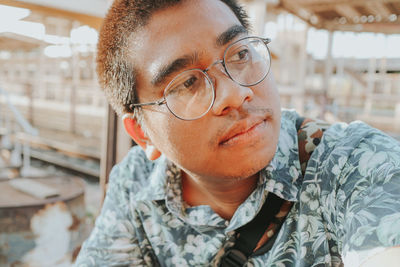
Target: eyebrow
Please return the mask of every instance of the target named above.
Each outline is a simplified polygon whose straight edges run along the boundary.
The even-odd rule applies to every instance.
[[[248,34],[248,31],[244,26],[240,25],[235,25],[231,27],[226,31],[224,32],[217,38],[216,43],[217,47],[220,47],[225,45],[230,42],[236,37],[241,34]]]
[[[185,55],[182,57],[175,60],[171,63],[161,68],[153,78],[151,82],[153,86],[157,86],[162,84],[168,76],[169,76],[173,73],[177,72],[198,61],[198,55],[199,54],[195,53],[191,55]]]
[[[162,84],[166,79],[168,77],[172,74],[184,69],[193,64],[197,62],[199,57],[197,52],[189,55],[185,55],[162,67],[161,67],[153,77],[150,83],[154,86],[158,86]],[[216,40],[216,46],[219,47],[226,45],[236,37],[241,34],[248,33],[247,29],[241,25],[234,25],[219,35]]]

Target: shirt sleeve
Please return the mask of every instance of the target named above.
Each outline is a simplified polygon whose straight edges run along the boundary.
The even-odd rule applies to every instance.
[[[110,180],[105,200],[100,214],[96,221],[95,226],[89,237],[84,243],[76,261],[74,266],[80,267],[89,266],[146,266],[153,265],[151,257],[144,254],[142,249],[146,246],[145,242],[139,242],[138,237],[138,232],[141,226],[140,221],[132,215],[133,211],[129,201],[129,180],[125,179],[123,173],[117,165],[113,169],[110,175]]]
[[[342,256],[345,266],[359,266],[369,258],[390,247],[400,246],[400,143],[378,131],[374,130],[368,134],[362,137],[355,149],[348,156],[344,153],[337,151],[337,165],[333,167],[332,172],[338,169],[342,170],[338,176],[336,190],[337,208],[336,219],[338,232],[339,245],[342,249]],[[362,131],[363,127],[358,130]]]

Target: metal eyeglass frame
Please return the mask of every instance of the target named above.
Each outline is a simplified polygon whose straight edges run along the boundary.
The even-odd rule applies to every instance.
[[[151,102],[132,104],[128,105],[133,112],[134,107],[138,107],[155,105],[160,106],[165,104],[170,112],[176,117],[181,120],[190,121],[198,119],[202,117],[209,112],[209,111],[214,104],[215,100],[215,88],[214,84],[209,76],[207,72],[215,65],[220,64],[224,67],[225,72],[231,80],[238,84],[238,85],[248,87],[256,85],[263,81],[269,73],[271,66],[271,56],[270,51],[267,45],[271,42],[271,38],[265,38],[254,36],[248,36],[238,40],[231,44],[225,49],[223,58],[216,61],[212,63],[204,70],[195,68],[196,69],[191,69],[184,71],[180,73],[168,83],[164,90],[163,98],[159,100]],[[166,102],[165,92],[178,76],[185,72],[190,71],[194,71],[192,70],[197,70],[202,72],[210,83],[212,87],[213,94],[211,103],[207,110],[202,114],[196,118],[188,119],[180,117],[172,111],[168,105],[167,100]],[[246,39],[251,39],[250,38],[257,39],[261,40],[264,44],[267,50],[270,59],[270,63],[268,69],[263,77],[258,81],[254,83],[250,84],[243,84],[238,82],[233,78],[229,72],[226,67],[225,60],[226,55],[230,48],[237,43]]]

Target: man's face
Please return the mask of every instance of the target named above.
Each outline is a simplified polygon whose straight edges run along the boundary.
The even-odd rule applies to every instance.
[[[270,162],[276,150],[280,126],[280,108],[279,99],[271,73],[267,77],[263,82],[251,87],[240,86],[230,79],[223,70],[220,64],[211,68],[208,72],[215,85],[215,103],[209,112],[201,118],[193,121],[186,121],[178,119],[167,109],[166,105],[145,107],[143,109],[147,135],[156,148],[190,175],[204,179],[222,182],[226,179],[245,178],[256,173]],[[137,81],[138,95],[141,103],[155,101],[162,98],[164,89],[173,78],[184,70],[195,68],[204,69],[217,60],[222,59],[227,46],[242,37],[246,36],[246,32],[240,29],[241,24],[232,11],[223,2],[216,0],[189,0],[175,6],[154,13],[147,25],[136,33],[131,41],[132,53],[138,74]],[[175,68],[157,84],[153,82],[167,66],[179,59],[189,59],[185,64],[175,64]]]

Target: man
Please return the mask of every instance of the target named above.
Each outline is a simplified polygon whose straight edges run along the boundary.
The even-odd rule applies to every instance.
[[[112,170],[107,194],[101,214],[91,235],[84,244],[76,263],[77,266],[230,266],[227,253],[246,232],[237,235],[238,229],[249,225],[263,207],[275,199],[273,218],[262,230],[263,235],[257,240],[250,256],[238,265],[261,266],[342,266],[397,266],[400,259],[400,146],[398,142],[362,123],[340,124],[329,127],[320,123],[304,121],[299,136],[296,131],[302,121],[294,111],[280,111],[279,99],[270,68],[268,39],[249,36],[246,15],[234,0],[173,0],[143,1],[116,0],[110,10],[100,34],[98,57],[98,70],[100,81],[111,104],[122,117],[126,130],[140,147],[134,147],[122,162]],[[313,153],[307,163],[302,161],[303,174],[299,158],[299,142],[301,154]]]

